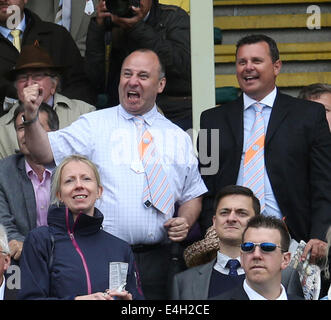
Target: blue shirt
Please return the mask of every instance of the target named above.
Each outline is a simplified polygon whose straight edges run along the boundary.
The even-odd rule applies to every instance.
[[[108,108],[86,114],[82,116],[68,127],[48,134],[55,162],[57,165],[67,156],[75,153],[85,155],[97,165],[104,190],[103,195],[96,205],[104,214],[103,226],[105,230],[131,244],[151,244],[167,241],[167,230],[162,225],[174,215],[174,209],[166,215],[159,212],[153,207],[145,208],[142,200],[144,181],[144,171],[138,153],[137,130],[133,120],[133,115],[127,113],[122,105],[116,107]],[[207,190],[198,170],[198,162],[193,150],[192,142],[188,134],[159,113],[155,107],[143,116],[147,127],[152,136],[164,170],[166,174],[176,202],[180,205],[205,193]]]
[[[10,33],[12,30],[2,26],[0,26],[0,32],[3,36],[11,42],[13,42],[13,37]],[[23,34],[25,30],[26,26],[26,19],[24,14],[22,19],[19,24],[16,28],[16,29],[21,30],[20,38],[22,41]]]
[[[258,101],[251,98],[244,93],[243,95],[244,107],[244,134],[243,149],[240,166],[239,172],[237,180],[237,185],[243,185],[243,166],[245,154],[247,146],[246,146],[249,135],[254,123],[255,119],[255,112],[252,105]],[[277,202],[274,195],[268,175],[265,166],[264,173],[265,201],[265,210],[261,213],[268,215],[272,215],[282,219],[282,215]],[[264,123],[265,133],[266,135],[269,120],[272,109],[276,96],[277,92],[276,86],[273,91],[259,102],[260,103],[266,105],[263,109],[262,114],[264,119]]]

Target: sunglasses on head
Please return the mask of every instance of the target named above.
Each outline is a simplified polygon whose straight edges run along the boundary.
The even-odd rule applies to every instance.
[[[259,246],[262,251],[265,252],[270,252],[274,251],[277,247],[281,249],[281,251],[285,251],[279,246],[273,243],[268,242],[258,243],[249,242],[245,242],[241,244],[241,250],[244,252],[249,253],[254,251],[256,246]]]

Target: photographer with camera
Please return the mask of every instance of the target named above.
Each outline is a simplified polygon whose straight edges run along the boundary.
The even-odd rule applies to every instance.
[[[86,63],[87,73],[98,92],[108,99],[101,104],[99,99],[99,108],[118,105],[118,86],[121,66],[125,57],[136,49],[147,48],[156,52],[165,66],[167,82],[164,92],[158,96],[157,103],[164,113],[166,117],[181,127],[185,130],[192,127],[191,71],[190,38],[190,22],[188,14],[182,9],[176,6],[159,4],[158,0],[100,0],[97,9],[97,16],[90,21],[87,37]]]

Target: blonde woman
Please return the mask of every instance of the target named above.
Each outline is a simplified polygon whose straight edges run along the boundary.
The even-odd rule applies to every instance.
[[[27,237],[24,244],[21,261],[22,281],[22,288],[19,295],[19,299],[66,299],[85,300],[144,299],[139,285],[138,273],[135,266],[134,257],[130,247],[126,242],[102,230],[103,214],[94,206],[97,199],[101,197],[103,190],[98,171],[95,165],[85,157],[78,155],[73,155],[64,159],[62,163],[57,167],[52,184],[52,193],[53,203],[48,212],[48,227],[44,226],[32,230]],[[109,285],[110,262],[116,262],[120,263],[122,270],[127,268],[127,276],[120,288],[110,290]]]

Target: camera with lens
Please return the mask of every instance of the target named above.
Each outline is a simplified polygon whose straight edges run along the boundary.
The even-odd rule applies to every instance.
[[[133,11],[131,10],[131,6],[138,7],[139,7],[140,3],[140,0],[106,0],[106,7],[109,12],[120,17],[126,17],[128,18],[133,16]]]

